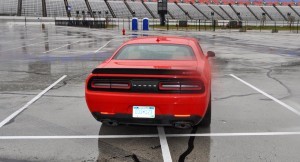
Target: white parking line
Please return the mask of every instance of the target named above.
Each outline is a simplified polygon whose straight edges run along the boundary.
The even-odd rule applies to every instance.
[[[95,51],[93,52],[95,53],[99,52],[99,51],[108,45],[111,41],[111,40],[106,43],[101,47]]]
[[[110,139],[117,138],[157,138],[158,136],[159,135],[151,134],[149,135],[88,135],[70,136],[0,136],[0,140],[4,140],[23,139],[23,140],[30,139],[97,139],[112,138]]]
[[[230,137],[247,136],[274,136],[291,135],[300,135],[300,132],[251,132],[253,133],[249,132],[251,133],[213,133],[189,134],[168,134],[165,136],[170,137],[188,137],[192,136],[199,137]]]
[[[68,76],[66,75],[64,75],[55,82],[49,86],[44,90],[41,92],[31,100],[28,102],[22,107],[18,110],[16,111],[5,119],[0,123],[0,128],[2,127],[15,117],[26,109],[32,104],[36,101],[52,88],[61,81]]]
[[[13,48],[8,49],[1,51],[0,52],[0,53],[9,51],[19,49],[21,48],[33,46],[39,44],[45,43],[56,42],[69,41],[69,39],[64,39],[66,40],[57,40],[53,41],[55,40],[51,40],[40,42],[34,43],[22,46],[20,46]]]
[[[300,132],[255,132],[233,133],[210,133],[188,134],[164,134],[164,130],[161,131],[160,129],[164,129],[160,127],[159,129],[158,127],[159,134],[137,135],[85,135],[63,136],[0,136],[0,140],[19,140],[50,139],[104,139],[125,138],[155,138],[159,137],[160,139],[164,159],[168,159],[167,157],[171,158],[170,154],[169,149],[167,142],[166,137],[188,137],[192,136],[199,137],[233,137],[254,136],[283,136],[300,135]]]
[[[229,75],[241,82],[245,84],[255,90],[267,97],[271,99],[284,107],[289,110],[300,116],[300,112],[294,108],[279,100],[263,91],[254,86],[238,77],[233,74],[231,74]]]
[[[61,48],[74,44],[75,44],[81,41],[77,41],[72,43],[66,44],[64,45],[50,50],[44,52],[42,53],[47,53],[53,51],[54,51]]]
[[[32,46],[38,44],[40,44],[48,42],[49,41],[45,41],[43,42],[39,42],[26,45],[13,48],[8,49],[1,51],[0,52],[0,53],[9,51],[21,48],[26,47]]]
[[[172,162],[172,160],[169,148],[167,141],[165,132],[163,127],[157,127],[158,131],[159,138],[161,146],[162,153],[163,159],[164,162]]]

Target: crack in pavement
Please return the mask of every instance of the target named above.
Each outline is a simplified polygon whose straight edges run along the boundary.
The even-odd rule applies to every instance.
[[[194,147],[194,142],[195,136],[190,136],[188,143],[188,147],[186,151],[180,155],[178,162],[184,162],[186,157],[193,151]],[[195,134],[197,132],[198,126],[194,126],[192,129],[191,134]]]
[[[269,71],[267,73],[268,78],[272,79],[276,81],[286,89],[288,93],[289,94],[283,97],[279,99],[282,99],[289,98],[292,94],[291,89],[284,84],[283,82],[276,78],[272,76],[271,75],[271,74],[273,70],[274,69],[269,69]],[[268,100],[270,100],[269,98]]]
[[[50,90],[56,90],[67,85],[69,81],[74,80],[76,78],[82,77],[83,76],[88,74],[86,73],[81,73],[81,74],[70,76],[72,77],[68,77],[68,79],[67,79],[62,82],[63,84],[59,86],[55,87],[54,87]]]
[[[130,151],[126,150],[123,148],[118,147],[111,144],[110,143],[100,139],[98,141],[98,147],[99,153],[97,161],[105,161],[108,159],[106,158],[118,159],[121,161],[129,161],[128,157],[131,157],[135,162],[139,162],[141,161],[146,162],[151,161],[140,156],[135,155],[135,154]]]
[[[230,95],[225,97],[215,98],[211,101],[216,101],[223,100],[236,97],[243,97],[252,95],[261,94],[259,93],[249,93],[249,94],[235,95]]]
[[[280,100],[283,99],[290,98],[288,97],[292,96],[292,92],[290,88],[281,81],[278,79],[272,76],[271,75],[272,71],[273,73],[274,68],[281,67],[281,65],[279,66],[272,66],[268,68],[260,66],[257,66],[256,64],[256,66],[244,64],[245,63],[236,63],[244,66],[245,66],[258,68],[266,70],[268,70],[268,73],[267,71],[266,75],[268,78],[273,80],[280,84],[285,90],[286,88],[287,93],[288,93],[287,95],[280,98],[276,98]],[[271,100],[269,99],[260,99],[263,100]]]
[[[133,155],[128,155],[124,157],[131,157],[134,161],[135,162],[140,162],[140,161],[135,154],[131,154]]]

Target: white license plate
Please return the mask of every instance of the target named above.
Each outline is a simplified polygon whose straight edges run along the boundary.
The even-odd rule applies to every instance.
[[[155,118],[155,107],[153,106],[133,106],[133,114],[132,114],[134,118]]]

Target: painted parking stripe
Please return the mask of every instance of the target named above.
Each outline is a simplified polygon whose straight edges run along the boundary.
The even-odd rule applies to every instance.
[[[37,139],[102,139],[109,138],[107,139],[120,138],[155,138],[159,137],[158,135],[154,134],[150,134],[148,135],[88,135],[70,136],[0,136],[0,140],[14,140],[21,139],[19,140]]]
[[[96,53],[98,52],[108,45],[111,41],[111,40],[106,43],[101,47],[95,51],[93,52]]]
[[[284,107],[289,110],[300,116],[300,112],[294,108],[281,101],[265,92],[261,90],[247,82],[238,77],[233,74],[230,74],[230,76],[234,78],[248,86],[262,94],[267,97],[271,99]]]
[[[18,49],[26,47],[34,46],[40,44],[46,43],[57,42],[65,41],[69,41],[71,39],[66,39],[64,40],[51,40],[40,42],[29,44],[28,45],[20,46],[13,48],[8,49],[1,51],[0,52],[0,53],[9,51]]]
[[[275,136],[292,135],[300,135],[300,132],[251,132],[249,133],[210,133],[192,134],[168,134],[165,136],[170,137],[188,137],[192,136],[199,137],[231,137],[248,136]]]
[[[39,42],[26,45],[13,48],[8,49],[1,51],[0,52],[0,53],[9,51],[19,49],[24,47],[28,47],[33,46],[39,44],[45,43],[49,41],[45,41],[43,42]]]
[[[0,136],[0,140],[26,140],[51,139],[104,139],[125,138],[155,138],[160,137],[160,135],[154,134],[149,134],[147,135],[84,135],[64,136]],[[192,136],[199,137],[230,137],[257,136],[283,136],[300,135],[300,132],[246,132],[242,133],[215,133],[185,134],[165,134],[165,137],[171,137],[169,138],[176,137],[188,137]],[[162,145],[162,142],[161,145],[163,151],[165,146],[166,145]]]
[[[172,162],[172,160],[169,148],[167,141],[166,136],[164,129],[164,127],[157,127],[159,138],[161,146],[162,153],[163,159],[164,162]]]
[[[66,44],[64,45],[50,50],[44,52],[42,53],[47,53],[53,51],[54,51],[61,48],[74,44],[75,44],[81,41],[77,41],[72,43]]]
[[[47,92],[51,89],[57,84],[65,78],[68,76],[66,75],[64,75],[55,82],[49,86],[28,102],[22,107],[18,110],[16,111],[5,119],[0,123],[0,128],[4,126],[6,124],[11,120],[15,118],[15,117],[26,109],[32,104],[35,102]]]

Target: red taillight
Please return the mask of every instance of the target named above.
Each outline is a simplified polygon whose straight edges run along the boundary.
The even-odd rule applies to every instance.
[[[185,82],[181,83],[181,90],[202,90],[203,86],[202,87],[202,83],[198,82],[190,82],[184,83]]]
[[[114,89],[130,89],[131,85],[130,87],[129,81],[128,83],[122,83],[124,82],[120,83],[111,83],[111,88]]]
[[[91,86],[93,88],[110,89],[109,88],[111,87],[110,82],[106,82],[96,81],[92,81]]]
[[[128,90],[132,87],[131,86],[130,82],[123,81],[119,82],[121,81],[104,81],[98,80],[94,80],[91,82],[91,86],[92,88],[101,89],[123,89]]]
[[[159,90],[180,90],[180,82],[160,82],[159,85]]]
[[[196,82],[198,81],[193,82],[187,81],[189,82],[183,81],[179,82],[160,82],[159,85],[159,90],[163,90],[164,92],[164,90],[177,91],[199,91],[203,89],[203,85],[202,82]]]

